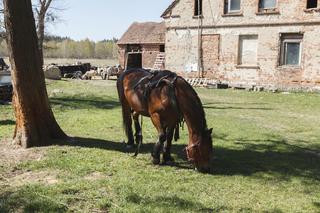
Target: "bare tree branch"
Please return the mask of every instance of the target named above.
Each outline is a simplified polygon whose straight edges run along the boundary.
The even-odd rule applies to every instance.
[[[53,23],[59,21],[58,9],[58,7],[60,11],[64,10],[62,8],[57,6],[53,7],[54,3],[58,3],[58,0],[33,0],[34,6],[33,4],[33,9],[36,15],[36,22],[37,32],[38,36],[40,53],[43,62],[43,49],[44,37],[46,26],[49,23]]]

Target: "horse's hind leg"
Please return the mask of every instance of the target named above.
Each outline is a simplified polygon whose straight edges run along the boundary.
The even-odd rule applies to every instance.
[[[174,129],[169,129],[167,132],[166,144],[165,144],[164,148],[163,159],[163,163],[166,164],[170,164],[174,162],[174,160],[172,156],[171,155],[171,147],[174,133]]]
[[[134,146],[134,137],[132,127],[132,119],[130,114],[130,117],[128,119],[128,124],[127,135],[128,139],[127,146],[126,148],[128,149],[132,149]]]
[[[159,138],[158,142],[155,144],[151,155],[152,155],[153,159],[153,164],[160,164],[160,156],[163,145],[166,140],[166,136],[167,137],[165,132],[165,128],[163,128],[160,121],[160,117],[159,114],[155,113],[156,114],[151,115],[151,119],[154,125],[157,129],[158,130]]]
[[[139,122],[139,114],[137,113],[133,113],[133,117],[135,128],[135,141],[137,145],[138,145],[142,144],[143,138],[142,133],[142,129]]]

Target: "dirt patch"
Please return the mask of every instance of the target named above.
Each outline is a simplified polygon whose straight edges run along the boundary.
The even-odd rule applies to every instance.
[[[17,187],[22,186],[28,184],[45,184],[49,185],[58,183],[57,172],[51,171],[24,171],[19,169],[18,165],[23,162],[32,160],[35,161],[39,161],[43,159],[46,152],[46,148],[36,148],[24,149],[18,146],[13,145],[8,141],[1,141],[0,144],[0,186],[7,187]]]
[[[43,184],[50,185],[57,184],[58,182],[57,176],[57,172],[49,171],[29,171],[24,173],[23,173],[13,177],[10,180],[10,185],[13,186],[17,187],[29,184]]]
[[[7,180],[22,174],[24,172],[20,170],[19,171],[18,166],[19,164],[26,161],[33,160],[39,161],[44,158],[45,152],[45,148],[38,148],[24,149],[20,147],[13,145],[9,142],[8,143],[9,139],[5,141],[1,141],[0,144],[0,183]]]
[[[92,173],[86,176],[85,179],[91,181],[100,180],[106,178],[106,175],[103,174],[99,172],[96,172]]]
[[[44,156],[44,149],[46,148],[36,148],[24,149],[18,146],[12,145],[9,141],[8,143],[9,139],[5,141],[1,141],[0,144],[0,159],[1,165],[5,165],[12,166],[16,165],[24,161],[33,160],[41,160]]]

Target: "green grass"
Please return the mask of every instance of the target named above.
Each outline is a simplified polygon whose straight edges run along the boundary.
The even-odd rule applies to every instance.
[[[6,176],[8,182],[15,180],[16,173],[10,175],[13,169],[20,174],[31,172],[36,180],[42,172],[56,179],[55,183],[24,181],[19,184],[10,184],[3,182],[4,187],[0,187],[0,212],[14,212],[18,210],[28,212],[151,212],[320,212],[320,94],[294,93],[290,94],[258,93],[230,90],[211,90],[201,89],[197,90],[203,102],[207,117],[208,125],[214,129],[214,172],[210,174],[202,174],[195,172],[187,162],[182,150],[186,144],[187,136],[186,128],[182,132],[182,139],[172,147],[177,166],[152,166],[150,156],[152,144],[156,139],[157,134],[150,121],[146,117],[143,127],[145,145],[137,159],[125,152],[122,142],[124,137],[121,125],[121,114],[114,81],[47,81],[49,96],[56,118],[63,129],[70,135],[76,137],[73,141],[65,141],[64,145],[28,150],[43,153],[44,157],[40,159],[21,161],[15,168],[0,166],[0,175]],[[0,127],[1,139],[8,139],[12,134],[14,126],[14,119],[11,106],[0,106]]]

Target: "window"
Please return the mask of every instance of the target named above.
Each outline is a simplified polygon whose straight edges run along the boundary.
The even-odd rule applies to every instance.
[[[202,0],[195,0],[194,5],[194,16],[201,16],[202,14]]]
[[[257,60],[258,40],[258,36],[256,35],[241,35],[239,38],[239,53],[238,64],[241,65],[253,65],[253,66],[257,65]]]
[[[241,7],[241,0],[225,0],[225,5],[224,10],[225,14],[232,13],[236,13],[240,11]]]
[[[259,3],[259,12],[266,10],[275,9],[277,5],[277,0],[260,0]]]
[[[307,9],[316,8],[317,8],[317,0],[307,0]]]
[[[303,35],[301,34],[282,34],[281,37],[281,61],[280,65],[288,65],[299,66],[301,63],[301,59],[302,43]]]

